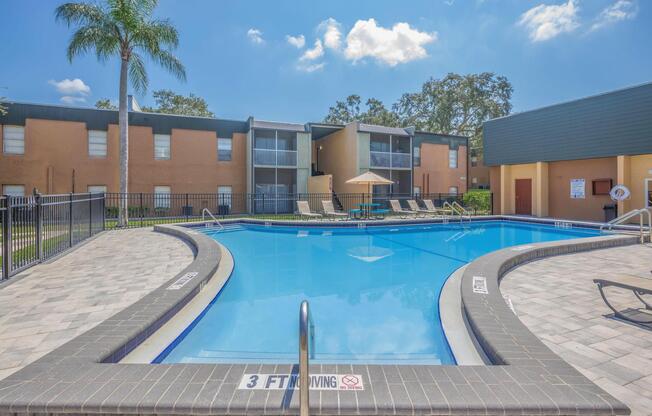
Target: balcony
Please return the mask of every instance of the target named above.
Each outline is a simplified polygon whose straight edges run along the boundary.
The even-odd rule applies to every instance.
[[[297,151],[293,150],[256,149],[254,150],[254,165],[261,166],[297,167]]]
[[[410,153],[405,153],[370,151],[370,168],[385,168],[402,169],[407,168],[408,170],[411,166],[410,161]]]

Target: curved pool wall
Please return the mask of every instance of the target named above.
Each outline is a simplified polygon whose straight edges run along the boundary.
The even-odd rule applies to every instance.
[[[588,229],[562,229],[547,225],[499,221],[485,221],[460,224],[423,224],[380,226],[364,228],[241,225],[226,231],[202,231],[230,249],[235,261],[234,272],[225,286],[202,313],[155,361],[166,363],[293,363],[296,359],[298,305],[304,299],[309,300],[316,330],[314,362],[333,363],[454,364],[455,360],[446,340],[439,317],[438,300],[445,281],[456,269],[485,254],[509,246],[593,236],[598,232]]]

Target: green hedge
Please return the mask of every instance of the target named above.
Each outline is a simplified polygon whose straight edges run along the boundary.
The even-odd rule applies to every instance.
[[[480,213],[491,213],[491,194],[490,190],[477,190],[473,189],[466,192],[463,197],[463,205],[467,208],[473,209]]]

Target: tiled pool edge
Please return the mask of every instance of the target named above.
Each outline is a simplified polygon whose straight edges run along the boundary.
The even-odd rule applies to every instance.
[[[245,391],[235,389],[244,372],[291,372],[290,365],[225,365],[191,364],[156,365],[144,364],[103,364],[99,362],[122,357],[139,335],[173,312],[178,304],[191,297],[192,292],[199,289],[202,279],[212,275],[220,259],[202,256],[210,250],[212,240],[195,232],[176,227],[167,227],[196,247],[197,259],[180,274],[133,305],[27,367],[0,382],[0,415],[19,414],[173,414],[298,414],[298,394],[285,398],[283,392]],[[362,373],[367,388],[363,391],[310,392],[313,414],[398,414],[628,414],[627,408],[593,384],[543,346],[545,350],[535,348],[527,352],[536,355],[530,362],[517,362],[512,357],[511,365],[483,367],[367,365],[311,365],[312,373]],[[167,287],[185,273],[198,268],[202,272],[179,291],[167,291]],[[636,237],[597,237],[608,244],[628,244]],[[500,323],[502,298],[495,300],[497,316],[493,324]],[[499,275],[517,264],[509,263],[506,269],[498,267],[495,281],[497,290]],[[498,342],[496,352],[507,351],[514,346]],[[485,328],[484,341],[493,343],[490,328]],[[597,240],[592,248],[584,245],[578,249],[600,248]],[[486,259],[487,255],[474,262],[469,266]],[[463,279],[463,297],[467,285]],[[520,257],[527,252],[513,253]],[[511,318],[520,323],[512,313]]]

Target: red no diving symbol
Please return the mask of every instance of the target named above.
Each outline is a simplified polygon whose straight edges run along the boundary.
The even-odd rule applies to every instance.
[[[359,383],[359,378],[353,375],[344,375],[342,378],[342,383],[349,387],[354,387],[358,385]]]

